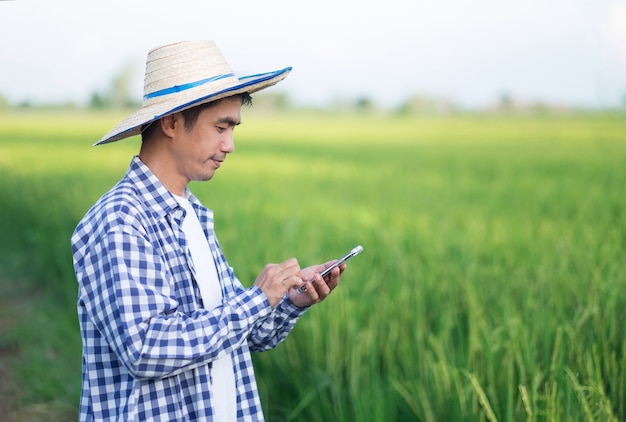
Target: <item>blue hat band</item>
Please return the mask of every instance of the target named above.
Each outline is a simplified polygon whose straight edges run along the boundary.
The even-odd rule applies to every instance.
[[[144,95],[144,100],[152,99],[153,98],[162,96],[187,90],[215,81],[234,76],[234,73],[230,73],[228,74],[224,74],[201,80],[181,85],[177,85],[167,88],[163,89]]]

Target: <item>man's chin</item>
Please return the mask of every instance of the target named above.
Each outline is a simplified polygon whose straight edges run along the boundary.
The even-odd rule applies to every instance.
[[[213,170],[212,172],[202,173],[204,174],[199,174],[192,178],[191,181],[202,182],[208,181],[212,179],[214,177],[215,173]]]

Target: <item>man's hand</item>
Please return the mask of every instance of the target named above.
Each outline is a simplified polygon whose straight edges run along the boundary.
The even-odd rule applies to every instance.
[[[320,276],[320,272],[334,263],[334,260],[325,263],[305,268],[301,272],[301,281],[305,282],[306,287],[306,291],[298,294],[297,289],[301,284],[300,283],[289,290],[289,299],[295,306],[302,307],[310,306],[323,300],[336,288],[339,283],[341,275],[346,267],[345,262],[333,269],[329,275],[325,279]],[[311,278],[315,279],[313,283],[308,282]]]
[[[279,264],[267,264],[257,278],[254,284],[260,288],[264,292],[268,299],[272,308],[282,299],[287,292],[302,285],[303,279],[298,262],[296,258],[291,258]]]

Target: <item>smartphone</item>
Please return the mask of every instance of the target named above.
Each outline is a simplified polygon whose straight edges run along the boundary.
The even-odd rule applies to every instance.
[[[332,270],[356,255],[363,251],[363,247],[360,245],[358,245],[330,266],[323,270],[320,274],[322,278],[328,275]],[[304,284],[297,289],[297,293],[303,293],[306,289],[306,285]],[[315,282],[313,278],[308,281]]]

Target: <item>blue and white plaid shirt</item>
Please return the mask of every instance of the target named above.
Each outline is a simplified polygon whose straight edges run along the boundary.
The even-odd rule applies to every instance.
[[[215,237],[212,212],[206,208],[187,190],[186,195],[192,203],[203,226],[217,269],[224,297],[223,306],[210,310],[204,309],[199,288],[194,280],[195,271],[181,226],[186,212],[149,169],[135,156],[124,178],[92,207],[78,225],[71,239],[74,263],[79,288],[78,311],[83,347],[83,377],[79,420],[134,421],[212,421],[211,361],[232,352],[237,392],[237,413],[239,421],[261,421],[263,417],[250,352],[269,350],[284,340],[305,310],[294,306],[286,297],[272,310],[262,290],[255,286],[245,289],[229,266]]]

